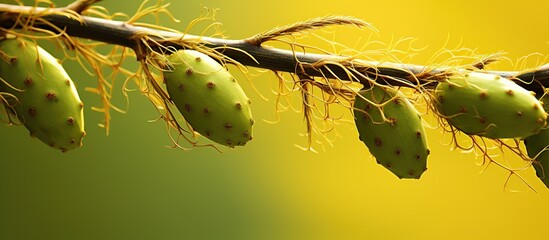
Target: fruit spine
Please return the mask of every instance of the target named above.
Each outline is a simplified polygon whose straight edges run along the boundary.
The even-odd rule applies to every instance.
[[[169,70],[163,72],[169,96],[185,119],[195,131],[215,142],[229,147],[242,146],[252,139],[252,126],[255,122],[252,118],[250,106],[251,102],[233,76],[223,66],[207,55],[194,50],[179,50],[167,57]]]
[[[29,130],[30,134],[50,146],[65,151],[80,147],[85,134],[84,127],[83,104],[79,97],[73,82],[59,62],[45,50],[33,42],[17,38],[5,38],[0,41],[0,51],[2,58],[0,62],[0,77],[4,80],[0,82],[0,90],[11,94],[16,98],[8,98],[8,104],[21,122]]]
[[[430,152],[428,148],[426,136],[421,118],[417,111],[406,97],[400,91],[386,87],[375,86],[367,90],[360,91],[355,100],[354,109],[355,123],[359,133],[360,140],[365,143],[371,153],[376,159],[376,161],[400,178],[414,178],[419,179],[426,170],[427,158]]]
[[[469,135],[477,135],[492,138],[524,138],[536,133],[546,124],[547,115],[540,103],[532,94],[512,81],[497,75],[478,72],[468,72],[466,73],[459,73],[451,76],[445,81],[438,84],[435,90],[436,107],[441,115],[453,126]]]

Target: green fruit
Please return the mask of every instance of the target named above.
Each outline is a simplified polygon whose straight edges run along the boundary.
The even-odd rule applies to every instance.
[[[549,188],[549,129],[543,129],[538,133],[525,138],[524,143],[529,157],[534,160],[533,165],[536,172],[537,177],[541,179],[544,184]]]
[[[170,70],[164,72],[164,76],[168,93],[170,97],[185,119],[195,131],[217,143],[231,147],[245,145],[252,137],[252,126],[254,122],[251,115],[250,101],[238,83],[224,67],[209,56],[194,50],[180,50],[168,56]]]
[[[453,126],[469,135],[477,135],[489,138],[524,138],[536,133],[546,124],[547,115],[538,100],[529,92],[512,81],[497,75],[475,72],[470,72],[463,74],[457,74],[449,77],[446,81],[439,83],[435,90],[436,106],[438,110],[447,120]]]
[[[82,139],[85,134],[84,127],[83,104],[72,81],[66,72],[56,59],[35,43],[18,38],[0,39],[0,52],[3,56],[0,60],[0,76],[4,81],[0,83],[0,92],[6,92],[14,95],[18,99],[7,98],[19,120],[23,123],[30,132],[31,136],[35,136],[43,142],[52,147],[65,151],[80,147],[82,143]]]
[[[536,134],[530,136],[524,139],[524,144],[526,148],[527,153],[530,158],[534,160],[533,165],[537,176],[549,189],[549,128],[544,128]],[[547,111],[549,108],[549,97],[546,96],[540,100],[545,103],[543,108]]]
[[[365,143],[371,153],[376,159],[376,161],[400,178],[412,178],[419,179],[426,170],[427,158],[430,152],[428,149],[426,136],[421,118],[418,113],[408,99],[400,92],[394,89],[376,86],[371,89],[358,92],[360,94],[355,98],[354,109],[355,123],[359,133],[360,140]],[[372,104],[373,103],[383,105],[379,108]],[[370,101],[369,102],[360,97],[361,96]],[[385,116],[385,122],[383,116]]]

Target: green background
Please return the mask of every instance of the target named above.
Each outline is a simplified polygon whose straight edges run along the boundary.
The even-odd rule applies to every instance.
[[[375,162],[361,142],[352,123],[338,126],[340,137],[330,146],[316,154],[299,150],[294,144],[306,145],[306,139],[298,134],[305,131],[302,115],[291,112],[282,113],[280,123],[272,124],[261,121],[275,119],[274,95],[269,90],[276,88],[276,78],[269,72],[253,77],[252,83],[270,100],[262,100],[245,80],[239,80],[254,102],[252,111],[257,121],[254,130],[254,139],[243,148],[227,149],[222,154],[210,148],[200,148],[188,151],[165,148],[171,143],[161,122],[148,123],[157,116],[150,102],[137,93],[131,93],[128,114],[113,113],[110,136],[95,124],[101,122],[102,115],[88,109],[97,103],[97,96],[84,91],[84,87],[93,87],[97,82],[73,62],[65,62],[65,67],[77,84],[81,97],[86,103],[87,136],[83,148],[62,154],[29,137],[26,128],[0,126],[0,239],[12,240],[27,239],[466,239],[546,239],[549,191],[534,175],[532,168],[522,174],[537,189],[536,194],[515,180],[511,186],[522,192],[516,193],[502,190],[507,172],[492,166],[479,175],[482,169],[473,155],[452,151],[441,143],[439,130],[429,130],[432,152],[428,165],[429,169],[419,181],[399,180]],[[216,20],[223,23],[222,29],[229,38],[244,38],[277,26],[326,15],[352,15],[372,23],[381,31],[376,39],[387,43],[403,37],[417,38],[414,46],[428,46],[411,59],[413,63],[424,64],[448,41],[450,47],[460,44],[484,54],[505,51],[509,60],[495,66],[501,69],[518,69],[548,62],[532,56],[525,67],[515,63],[518,58],[536,52],[545,53],[549,51],[546,11],[549,7],[549,1],[523,1],[513,4],[502,1],[310,1],[281,0],[273,1],[214,1],[174,1],[169,8],[182,23],[162,22],[165,26],[184,29],[189,21],[197,17],[202,7],[220,8]],[[344,28],[331,28],[336,40],[351,46],[358,41],[365,43],[371,32]],[[114,12],[134,13],[141,1],[107,1],[99,4]],[[123,78],[114,85],[118,91],[114,101],[123,105],[124,100],[119,93]],[[202,30],[198,27],[190,32],[198,35]],[[305,41],[315,44],[314,37]],[[62,6],[69,1],[57,1]]]

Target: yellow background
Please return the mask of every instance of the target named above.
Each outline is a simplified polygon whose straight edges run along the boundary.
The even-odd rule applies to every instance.
[[[270,91],[277,83],[272,74],[265,73],[253,79],[253,84],[270,99],[266,102],[252,92],[249,83],[240,81],[253,100],[253,112],[257,122],[254,129],[254,139],[245,147],[219,153],[207,148],[184,151],[165,148],[170,142],[161,123],[147,123],[157,115],[147,100],[137,93],[132,93],[128,114],[113,114],[111,134],[107,136],[95,125],[101,121],[101,115],[86,108],[87,132],[83,148],[62,154],[29,137],[26,128],[0,126],[0,239],[334,239],[546,239],[549,213],[549,192],[530,169],[522,174],[536,189],[534,193],[514,179],[512,186],[521,193],[503,191],[506,172],[491,166],[484,173],[473,155],[452,151],[440,144],[438,131],[430,131],[431,154],[427,171],[419,181],[398,179],[376,163],[358,137],[352,124],[341,124],[334,146],[316,154],[298,149],[294,144],[305,145],[306,139],[298,135],[306,130],[302,115],[290,112],[282,113],[280,123],[272,125],[260,120],[274,118],[274,98]],[[426,47],[410,61],[423,65],[449,40],[449,48],[461,44],[482,54],[504,51],[511,61],[532,53],[546,54],[549,50],[546,11],[549,7],[548,1],[384,1],[297,1],[293,0],[259,1],[231,0],[173,1],[169,8],[182,23],[164,22],[165,26],[184,29],[189,21],[199,16],[200,7],[220,8],[217,18],[228,38],[242,38],[282,25],[326,15],[351,15],[372,23],[380,32],[376,39],[385,42],[405,37],[417,38],[414,46]],[[83,91],[84,87],[95,85],[94,77],[86,75],[77,64],[68,62],[64,64],[75,81],[88,107],[97,102],[97,96]],[[337,41],[350,45],[368,37],[370,32],[344,27],[331,29]],[[104,5],[112,12],[134,13],[140,1],[105,1]],[[508,61],[495,65],[502,70],[520,68]],[[124,103],[123,99],[117,94],[115,102]],[[535,56],[528,66],[535,67]]]

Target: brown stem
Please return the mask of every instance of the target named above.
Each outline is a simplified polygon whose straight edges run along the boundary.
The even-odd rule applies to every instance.
[[[338,78],[344,80],[355,80],[366,83],[368,78],[375,79],[379,82],[396,86],[405,86],[421,84],[428,88],[435,86],[437,76],[445,75],[449,68],[442,67],[433,69],[426,66],[385,62],[381,63],[359,60],[344,56],[308,53],[271,48],[266,48],[252,43],[248,40],[234,40],[204,37],[131,25],[124,22],[85,16],[81,16],[80,19],[70,18],[65,15],[58,14],[50,9],[4,4],[0,4],[0,28],[9,29],[25,28],[21,24],[15,21],[19,16],[28,17],[32,14],[43,12],[49,12],[42,16],[50,25],[40,22],[35,22],[33,27],[56,31],[51,25],[64,30],[69,36],[84,38],[128,47],[136,50],[138,58],[140,57],[139,51],[141,42],[136,36],[147,36],[151,41],[150,46],[155,46],[154,42],[161,42],[164,47],[183,48],[180,42],[196,40],[208,47],[214,48],[228,57],[237,61],[247,66],[319,77]],[[517,81],[523,87],[537,93],[543,93],[544,86],[549,86],[549,66],[545,65],[537,69],[526,72],[508,71],[491,71],[491,72]],[[361,78],[349,79],[348,69],[341,65],[353,67]],[[328,61],[335,62],[340,64],[327,64],[319,65],[315,63]]]

